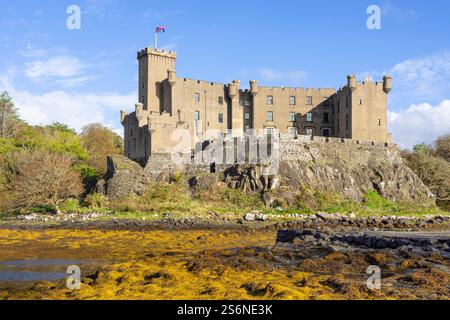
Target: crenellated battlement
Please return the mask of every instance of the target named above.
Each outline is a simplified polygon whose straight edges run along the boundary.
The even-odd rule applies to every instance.
[[[149,47],[146,48],[141,50],[137,53],[137,55],[138,59],[144,56],[149,55],[153,55],[170,58],[175,59],[176,59],[177,55],[176,52],[172,51],[168,51],[163,49],[157,49]]]

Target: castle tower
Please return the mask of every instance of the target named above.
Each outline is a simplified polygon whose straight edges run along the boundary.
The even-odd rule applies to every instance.
[[[242,135],[243,131],[244,127],[244,115],[243,108],[240,104],[240,80],[233,80],[228,86],[228,95],[230,99],[229,122],[229,129],[233,129],[234,134],[238,136]],[[242,132],[239,132],[240,129]]]
[[[393,81],[391,76],[384,76],[383,79],[383,89],[386,94],[388,94],[392,91],[393,87],[392,81],[393,83]]]
[[[176,53],[168,51],[150,48],[146,48],[138,52],[137,56],[139,63],[139,102],[143,104],[143,109],[153,112],[161,112],[165,109],[164,103],[170,101],[170,97],[164,97],[164,86],[168,83],[168,79],[172,81],[168,85],[173,86],[175,77]],[[165,108],[170,108],[169,106]]]
[[[356,90],[357,86],[357,80],[356,75],[348,75],[347,78],[347,86],[353,93]]]

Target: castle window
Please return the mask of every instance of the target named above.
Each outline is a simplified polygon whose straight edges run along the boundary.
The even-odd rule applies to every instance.
[[[273,122],[273,112],[269,111],[268,113],[267,111],[267,121],[269,122]]]
[[[313,105],[313,97],[311,96],[307,96],[307,105]]]
[[[290,96],[289,100],[289,104],[292,106],[296,105],[296,96]]]
[[[313,114],[312,112],[308,112],[307,114],[306,121],[309,122],[313,122]]]
[[[218,103],[219,105],[223,105],[224,103],[224,98],[221,96],[219,96],[218,99]]]
[[[313,136],[314,132],[313,128],[306,128],[306,135],[309,136]]]
[[[194,114],[194,120],[196,121],[200,121],[200,111],[195,111]]]
[[[249,100],[245,100],[245,106],[250,106],[250,101]]]
[[[295,122],[296,120],[296,114],[295,112],[291,112],[289,116],[290,122]]]
[[[273,96],[267,96],[267,105],[273,105],[274,100]]]
[[[194,99],[196,103],[199,103],[200,101],[200,93],[195,93],[194,95]]]
[[[324,137],[329,137],[330,135],[330,129],[328,128],[324,128],[322,131]]]
[[[223,115],[224,114],[220,113],[218,115],[218,121],[219,123],[223,123]]]
[[[378,119],[378,126],[381,126],[381,119]]]
[[[323,116],[323,123],[329,123],[329,114],[328,113],[324,113]]]
[[[131,127],[130,132],[130,136],[133,136],[133,129]]]
[[[245,114],[245,120],[250,120],[250,114],[251,113],[247,112]]]
[[[361,105],[363,104],[363,100],[361,98],[359,101],[360,106]]]

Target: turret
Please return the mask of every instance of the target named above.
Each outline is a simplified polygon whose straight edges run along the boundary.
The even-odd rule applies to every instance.
[[[120,114],[121,123],[123,123],[125,119],[128,114],[129,113],[123,110],[122,111],[121,109]]]
[[[357,80],[356,75],[348,75],[347,78],[348,79],[347,86],[352,92],[356,90],[357,84]]]
[[[136,103],[135,106],[135,110],[136,116],[139,120],[141,119],[143,114],[144,106],[142,103]]]
[[[171,86],[173,87],[176,83],[176,71],[172,70],[168,70],[168,81],[170,85]]]
[[[250,83],[250,92],[252,96],[256,96],[258,93],[258,84],[257,80],[251,80]]]
[[[232,83],[229,84],[228,89],[228,93],[229,97],[233,100],[238,94],[238,90],[240,89],[240,81],[238,80],[233,80]]]
[[[389,94],[393,88],[393,86],[392,81],[393,81],[391,76],[384,76],[383,79],[383,89],[386,94]]]

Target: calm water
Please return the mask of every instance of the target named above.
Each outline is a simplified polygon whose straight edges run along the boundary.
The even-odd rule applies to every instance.
[[[17,282],[40,281],[58,281],[68,277],[67,270],[68,267],[73,265],[82,266],[98,264],[98,261],[86,260],[76,260],[54,259],[32,259],[28,260],[0,261],[0,282]]]

